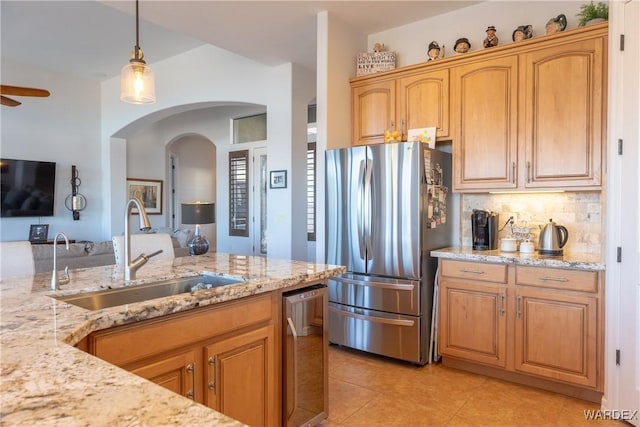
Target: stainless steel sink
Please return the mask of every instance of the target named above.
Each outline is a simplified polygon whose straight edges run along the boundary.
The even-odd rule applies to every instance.
[[[204,289],[208,289],[242,282],[243,280],[236,277],[206,274],[193,277],[167,280],[153,283],[100,291],[86,293],[75,295],[55,297],[55,299],[84,308],[91,310],[95,310],[170,296],[177,295],[183,293],[192,293]]]

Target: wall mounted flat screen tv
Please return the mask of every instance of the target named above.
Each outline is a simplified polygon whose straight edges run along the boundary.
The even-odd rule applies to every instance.
[[[29,217],[54,216],[54,197],[56,162],[49,162],[8,159],[2,158],[0,163],[1,211],[1,217]]]

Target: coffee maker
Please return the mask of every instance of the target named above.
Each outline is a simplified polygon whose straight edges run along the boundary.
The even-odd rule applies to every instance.
[[[499,216],[497,213],[481,210],[473,210],[471,215],[472,229],[472,250],[494,250],[498,248]]]

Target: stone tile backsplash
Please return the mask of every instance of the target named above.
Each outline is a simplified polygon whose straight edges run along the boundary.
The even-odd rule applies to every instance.
[[[471,246],[471,222],[470,217],[473,209],[478,209],[497,212],[501,228],[510,216],[514,217],[514,226],[526,226],[532,230],[532,238],[537,250],[539,231],[539,225],[543,225],[551,219],[558,224],[565,226],[569,232],[569,238],[564,250],[571,252],[585,252],[597,254],[602,253],[604,244],[603,231],[603,202],[601,192],[567,192],[563,193],[525,193],[503,194],[461,194],[461,217],[460,234],[463,246]],[[510,236],[511,230],[508,225],[500,234],[500,238]]]

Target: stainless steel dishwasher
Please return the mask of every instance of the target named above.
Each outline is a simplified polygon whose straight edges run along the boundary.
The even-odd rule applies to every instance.
[[[327,309],[328,305],[327,288],[323,283],[284,293],[283,316],[283,362],[283,426],[315,426],[328,416],[328,322]]]

